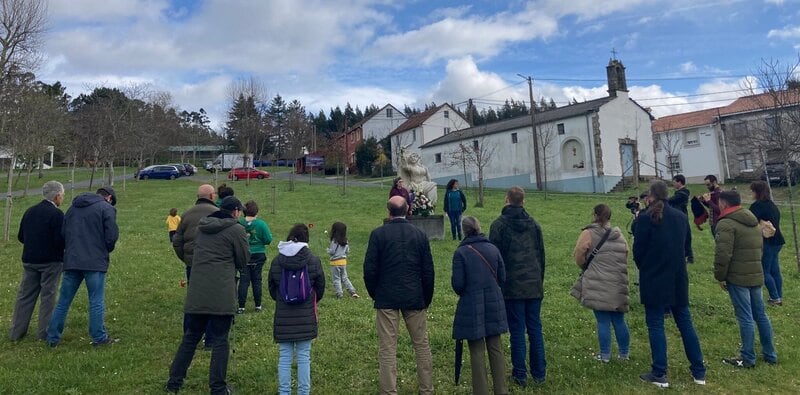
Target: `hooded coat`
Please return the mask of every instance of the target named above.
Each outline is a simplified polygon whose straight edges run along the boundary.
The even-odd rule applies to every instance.
[[[501,215],[491,224],[489,240],[500,250],[506,269],[506,280],[502,287],[504,299],[534,299],[543,297],[543,286],[545,263],[545,252],[541,229],[538,223],[530,217],[523,207],[508,205],[502,209]]]
[[[318,334],[317,302],[323,298],[325,287],[325,278],[321,263],[318,257],[314,256],[309,249],[307,243],[282,241],[278,245],[278,255],[272,260],[269,272],[268,287],[270,295],[276,302],[273,324],[273,336],[276,343],[310,340],[316,338]],[[309,278],[313,292],[312,296],[301,304],[291,305],[284,303],[279,296],[279,290],[283,269],[297,271],[306,266],[308,267]]]
[[[248,239],[244,229],[235,218],[221,211],[217,211],[199,221],[195,243],[194,256],[191,279],[189,283],[184,311],[189,314],[233,315],[237,307],[237,296],[236,275],[237,271],[245,267],[250,257],[248,245]]]
[[[505,282],[505,269],[502,257],[497,248],[482,235],[476,235],[465,238],[455,252],[453,258],[451,284],[454,291],[459,297],[453,324],[453,339],[476,340],[508,332],[504,300],[500,286]],[[478,251],[483,259],[474,251],[470,247]]]
[[[688,292],[688,275],[685,258],[691,249],[691,239],[687,237],[689,230],[688,217],[663,201],[664,205],[662,220],[658,223],[653,221],[652,203],[649,209],[639,215],[634,235],[633,251],[635,263],[639,269],[640,299],[642,304],[656,306],[688,306],[689,301]]]
[[[764,285],[763,269],[761,264],[762,250],[762,236],[758,226],[758,219],[748,210],[741,207],[730,212],[725,212],[719,219],[716,229],[716,240],[714,266],[714,276],[717,281],[725,281],[734,285],[746,287],[760,286]]]
[[[116,220],[116,209],[102,197],[93,193],[82,193],[75,198],[64,217],[62,232],[65,244],[63,270],[78,270],[108,272],[109,256],[114,249],[119,235]]]
[[[629,299],[627,269],[628,246],[626,241],[618,227],[612,228],[609,237],[587,267],[586,262],[591,251],[595,248],[609,227],[593,223],[584,228],[579,238],[574,251],[575,260],[578,267],[585,270],[581,278],[579,298],[582,305],[590,309],[600,311],[625,312],[629,311]]]

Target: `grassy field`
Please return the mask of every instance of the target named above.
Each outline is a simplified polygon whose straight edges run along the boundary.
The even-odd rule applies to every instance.
[[[119,191],[118,218],[121,236],[108,273],[106,289],[106,324],[111,335],[122,339],[120,343],[98,350],[89,345],[86,291],[80,291],[70,311],[62,343],[53,350],[29,337],[13,345],[6,338],[21,270],[21,245],[14,240],[0,243],[0,331],[0,392],[12,394],[41,393],[95,394],[106,393],[136,394],[161,392],[169,365],[180,341],[184,288],[178,287],[185,271],[169,245],[164,220],[171,206],[183,210],[193,204],[198,180],[128,183],[126,191]],[[369,394],[377,392],[377,346],[372,305],[363,286],[361,263],[370,231],[381,224],[388,190],[377,188],[350,188],[347,196],[342,196],[336,186],[296,183],[294,192],[289,192],[285,181],[231,183],[242,200],[256,199],[277,240],[284,238],[292,223],[313,223],[311,246],[316,255],[324,255],[324,231],[336,220],[347,222],[352,245],[349,274],[363,299],[333,299],[330,285],[320,305],[320,334],[313,344],[312,372],[313,392],[319,394]],[[650,359],[643,311],[636,288],[631,287],[632,311],[626,316],[632,335],[631,361],[600,364],[591,357],[598,349],[593,315],[567,294],[578,272],[570,256],[574,243],[594,204],[605,201],[614,211],[612,222],[624,228],[631,216],[624,208],[626,194],[600,196],[553,194],[546,201],[541,194],[528,195],[526,208],[543,226],[547,256],[545,296],[542,309],[548,366],[547,382],[542,387],[512,388],[513,393],[656,393],[657,388],[639,381],[638,375],[649,369]],[[708,366],[707,387],[693,385],[676,328],[667,324],[671,387],[680,392],[729,393],[797,393],[800,389],[800,334],[796,333],[800,317],[800,281],[789,244],[781,253],[786,305],[767,309],[773,324],[780,363],[772,367],[760,362],[754,370],[739,371],[722,364],[721,359],[737,353],[739,334],[729,299],[712,278],[712,239],[708,231],[694,231],[696,264],[690,266],[692,312]],[[235,365],[229,369],[229,382],[243,394],[275,393],[277,386],[277,347],[271,336],[273,303],[265,303],[265,312],[254,314],[250,300],[246,314],[237,318],[235,328]],[[469,364],[466,360],[460,386],[454,386],[452,319],[457,299],[450,287],[451,257],[457,243],[448,240],[432,242],[436,273],[436,290],[428,321],[437,393],[471,393]],[[416,392],[415,362],[407,334],[403,330],[398,347],[399,393],[408,394]],[[184,393],[207,393],[208,352],[198,351],[184,387]],[[470,207],[467,214],[479,217],[486,231],[503,204],[503,191],[489,191],[485,208]],[[39,198],[15,199],[13,235],[23,210]],[[782,227],[788,238],[791,234],[788,222]],[[271,246],[267,255],[272,259],[275,249]],[[273,207],[273,187],[277,196]],[[475,198],[469,193],[470,206]]]

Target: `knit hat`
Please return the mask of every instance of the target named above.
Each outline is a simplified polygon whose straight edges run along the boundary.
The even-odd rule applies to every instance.
[[[244,211],[241,201],[234,196],[228,196],[221,200],[220,209],[232,212],[232,211],[237,210]]]
[[[111,196],[111,200],[110,204],[115,207],[117,200],[116,194],[114,190],[111,186],[106,186],[99,188],[97,191],[98,194],[102,191]]]

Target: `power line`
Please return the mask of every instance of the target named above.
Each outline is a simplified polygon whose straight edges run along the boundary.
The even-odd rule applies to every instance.
[[[678,95],[665,97],[649,98],[637,98],[634,100],[639,101],[662,100],[674,98],[681,98],[692,97],[707,96],[726,93],[747,92],[751,92],[751,89],[747,88],[731,90],[726,91],[722,91],[706,93],[691,94],[685,95]]]
[[[627,81],[664,81],[687,80],[725,79],[742,78],[748,77],[748,75],[728,75],[722,76],[716,75],[718,76],[697,76],[675,77],[651,77],[631,78],[627,78]],[[606,82],[606,79],[594,79],[572,78],[562,78],[553,77],[549,78],[534,78],[538,81],[558,81],[581,82]]]

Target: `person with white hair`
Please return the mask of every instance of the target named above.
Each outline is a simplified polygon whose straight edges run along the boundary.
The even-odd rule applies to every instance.
[[[42,186],[43,201],[27,209],[21,220],[17,237],[23,245],[22,261],[23,265],[23,274],[16,299],[9,336],[11,341],[18,341],[26,335],[37,299],[41,300],[39,308],[37,339],[46,340],[48,326],[55,306],[57,289],[63,267],[64,239],[61,233],[64,215],[58,207],[63,203],[65,191],[63,185],[57,181],[49,181]]]

